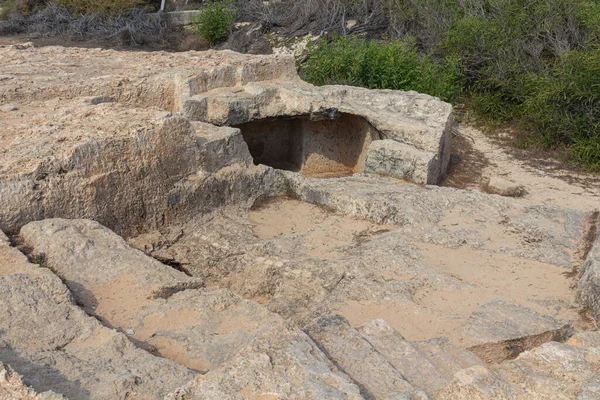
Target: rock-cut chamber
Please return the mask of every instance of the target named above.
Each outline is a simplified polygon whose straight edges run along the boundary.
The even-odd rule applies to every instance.
[[[364,171],[368,147],[373,140],[379,139],[379,134],[375,128],[363,118],[355,115],[342,113],[332,118],[324,118],[320,116],[278,117],[253,121],[238,125],[247,144],[255,164],[263,164],[278,169],[294,171],[309,176],[345,176]]]

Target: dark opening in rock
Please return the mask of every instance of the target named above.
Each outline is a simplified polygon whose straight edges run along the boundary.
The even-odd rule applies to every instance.
[[[254,121],[238,125],[247,144],[255,164],[264,164],[274,168],[299,172],[305,175],[326,177],[331,176],[344,176],[363,171],[368,148],[372,141],[380,138],[379,132],[368,122],[364,118],[349,114],[339,114],[338,118],[317,120],[308,116],[271,118]]]

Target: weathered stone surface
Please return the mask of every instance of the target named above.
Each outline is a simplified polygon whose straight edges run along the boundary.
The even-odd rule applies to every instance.
[[[346,86],[331,86],[317,87],[297,80],[286,82],[252,82],[241,88],[217,89],[192,96],[187,99],[183,95],[182,112],[192,120],[198,120],[220,125],[238,125],[248,122],[282,116],[291,117],[328,115],[330,111],[362,117],[377,130],[371,139],[390,139],[404,144],[406,151],[397,151],[389,154],[390,157],[400,156],[409,158],[388,162],[402,167],[402,172],[392,172],[397,175],[401,174],[407,179],[422,182],[424,175],[430,183],[438,183],[445,173],[449,162],[451,142],[452,107],[436,98],[415,93],[383,90],[378,91]],[[414,162],[415,154],[419,154],[420,162],[411,170],[404,167]]]
[[[39,392],[51,390],[71,398],[83,398],[98,399],[131,397],[142,399],[158,399],[194,377],[189,370],[171,361],[155,357],[142,350],[136,348],[121,334],[104,327],[96,320],[74,305],[67,289],[58,278],[47,271],[40,271],[37,275],[11,274],[0,278],[0,300],[4,306],[0,308],[0,325],[2,329],[0,340],[0,360],[8,364],[23,377],[23,382]]]
[[[0,112],[4,112],[7,113],[12,111],[16,111],[19,109],[17,105],[12,103],[8,103],[10,104],[4,104],[0,106]]]
[[[406,381],[400,372],[362,336],[358,331],[350,326],[347,320],[338,315],[330,315],[321,318],[311,325],[305,328],[308,334],[330,358],[338,366],[355,380],[361,388],[361,393],[365,398],[398,399],[412,399],[412,393],[416,392],[415,388]]]
[[[494,366],[493,369],[507,382],[512,386],[517,398],[524,398],[537,400],[564,399],[600,399],[600,348],[596,345],[586,345],[584,341],[579,342],[576,335],[566,343],[548,342],[530,351],[522,353],[517,359]],[[584,334],[598,337],[598,332],[590,332]]]
[[[11,141],[10,149],[0,149],[2,156],[0,191],[0,229],[13,232],[29,221],[55,217],[94,219],[121,234],[129,235],[189,218],[204,210],[236,201],[251,203],[266,190],[278,190],[273,171],[258,167],[249,167],[250,157],[241,137],[233,129],[193,124],[179,116],[161,113],[156,109],[132,109],[118,103],[107,103],[94,106],[80,103],[51,101],[53,108],[46,103],[31,104],[2,131],[2,138]],[[29,124],[32,119],[44,121],[40,124]],[[228,166],[228,170],[218,174],[217,170]],[[237,163],[243,167],[237,169],[232,165]],[[119,121],[108,125],[107,120]]]
[[[569,320],[558,320],[549,316],[542,315],[518,304],[497,299],[484,305],[478,310],[473,313],[466,324],[453,332],[451,336],[457,344],[471,351],[488,363],[497,363],[514,358],[523,351],[532,349],[548,341],[566,341],[573,333],[573,328]]]
[[[497,194],[502,196],[513,197],[521,197],[525,195],[526,191],[524,186],[496,176],[490,178],[485,182],[484,186],[487,192],[493,194]]]
[[[77,299],[84,304],[87,312],[93,313],[101,300],[94,293],[95,288],[103,287],[111,283],[129,276],[134,277],[129,286],[130,294],[138,293],[142,297],[151,298],[167,298],[178,292],[186,289],[203,287],[203,280],[189,277],[182,273],[147,256],[142,252],[131,248],[121,237],[94,221],[83,220],[48,219],[42,221],[32,222],[21,229],[20,235],[25,245],[30,248],[34,256],[58,275],[63,278]]]
[[[477,249],[504,253],[571,268],[573,263],[572,253],[578,249],[583,232],[583,221],[587,213],[553,206],[526,206],[512,199],[443,187],[430,186],[426,187],[399,183],[393,180],[359,175],[325,180],[305,177],[289,172],[284,172],[289,192],[304,201],[325,206],[338,212],[368,219],[380,223],[398,224],[405,234],[420,241],[439,244],[449,247],[458,247],[465,244]],[[498,247],[490,246],[490,230],[494,230],[493,234],[515,238]],[[453,226],[442,223],[451,217],[458,220]]]
[[[457,372],[454,379],[448,386],[438,393],[437,398],[443,400],[516,400],[518,399],[513,392],[512,387],[500,378],[497,374],[482,366],[474,366]]]
[[[37,393],[32,389],[23,383],[19,374],[13,371],[7,366],[0,362],[0,400],[57,400],[66,399],[62,396],[50,391],[49,392]]]
[[[265,398],[300,399],[342,399],[355,400],[362,399],[359,389],[348,376],[340,372],[308,336],[297,330],[286,327],[277,331],[270,331],[255,340],[226,365],[201,377],[175,392],[168,399],[176,400],[182,397],[189,399],[242,399]]]
[[[55,219],[31,223],[22,228],[21,236],[25,244],[32,249],[33,254],[65,281],[71,290],[77,302],[90,314],[96,316],[106,324],[126,332],[133,331],[130,336],[141,346],[196,370],[204,372],[215,368],[234,356],[237,352],[266,331],[282,329],[283,320],[255,302],[241,299],[225,289],[210,291],[188,290],[203,287],[203,280],[189,277],[183,273],[165,265],[128,246],[122,238],[95,222],[84,220],[71,220]]]
[[[447,381],[451,381],[456,373],[461,370],[477,366],[485,366],[484,362],[472,352],[460,348],[451,343],[448,338],[435,338],[427,340],[411,342],[411,345],[421,353],[425,355],[430,362],[436,369]]]
[[[151,52],[132,52],[87,48],[63,47],[3,46],[0,51],[3,62],[3,74],[6,78],[0,89],[0,102],[4,103],[17,101],[46,100],[58,97],[66,99],[82,96],[112,97],[118,102],[142,106],[160,107],[169,111],[177,111],[183,94],[190,96],[216,88],[237,86],[256,81],[278,79],[287,80],[298,79],[294,60],[291,56],[266,55],[252,56],[226,51],[189,52],[183,53]],[[27,79],[21,75],[23,67],[29,71]]]
[[[424,354],[403,338],[401,334],[392,327],[384,320],[378,319],[364,324],[357,328],[360,333],[375,349],[378,352],[398,370],[406,380],[414,386],[423,389],[428,395],[432,396],[448,382],[443,376]]]
[[[425,184],[434,184],[438,183],[439,177],[443,175],[436,167],[436,165],[431,165],[432,161],[428,154],[413,147],[396,141],[387,139],[373,142],[370,146],[366,163],[365,172],[378,174],[400,179],[410,179],[416,183]]]
[[[247,144],[238,129],[226,127],[218,127],[210,124],[199,122],[191,122],[196,132],[196,140],[200,147],[200,164],[203,170],[210,172],[216,172],[225,167],[235,164],[240,164],[246,166],[252,165],[253,160],[249,153]]]
[[[592,223],[593,225],[590,231],[592,243],[588,254],[584,262],[579,271],[579,281],[577,285],[577,300],[591,311],[593,316],[598,324],[600,324],[600,228],[600,217],[597,217]]]

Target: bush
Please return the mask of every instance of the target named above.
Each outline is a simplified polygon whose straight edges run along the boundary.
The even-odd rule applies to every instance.
[[[445,100],[452,101],[456,99],[462,88],[460,68],[457,58],[437,61],[430,56],[422,56],[418,53],[414,39],[407,38],[384,43],[355,38],[334,37],[331,41],[321,40],[310,49],[308,58],[301,71],[305,79],[317,85],[330,84],[345,84],[376,89],[414,90],[440,97]]]
[[[168,23],[164,18],[156,17],[150,17],[146,11],[138,8],[126,14],[112,16],[102,15],[96,13],[74,17],[66,8],[50,3],[44,9],[26,16],[17,13],[6,22],[0,22],[0,33],[24,33],[44,37],[50,37],[61,36],[71,38],[88,38],[105,41],[110,44],[122,46],[136,46],[147,43],[162,45],[167,43],[172,31]]]
[[[202,7],[193,24],[196,32],[199,36],[207,40],[211,46],[226,40],[231,32],[236,15],[236,10],[230,2],[220,1],[213,1]]]
[[[0,21],[7,20],[11,15],[16,13],[23,14],[28,14],[36,10],[45,5],[46,0],[4,0],[0,2]]]
[[[530,133],[523,143],[541,143],[548,147],[565,146],[572,159],[600,172],[600,7],[598,0],[477,0],[380,0],[385,4],[386,34],[403,38],[389,41],[336,38],[330,41],[321,40],[310,50],[303,68],[306,79],[316,84],[342,83],[373,88],[410,89],[437,96],[449,101],[463,101],[478,115],[492,121],[512,122]],[[340,2],[346,0],[310,0]],[[368,0],[355,0],[356,5]]]
[[[54,0],[57,5],[65,7],[70,12],[74,15],[87,15],[91,14],[110,15],[112,16],[129,13],[139,6],[145,3],[145,0]]]

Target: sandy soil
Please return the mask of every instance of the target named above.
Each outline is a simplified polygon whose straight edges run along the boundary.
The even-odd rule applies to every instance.
[[[486,251],[468,247],[448,248],[439,245],[415,241],[414,245],[418,249],[416,260],[426,268],[433,268],[466,284],[460,289],[439,290],[421,283],[411,299],[376,299],[364,301],[345,301],[339,304],[334,311],[344,316],[354,327],[378,318],[385,319],[408,340],[413,341],[451,335],[452,331],[465,323],[472,312],[491,300],[499,298],[521,304],[543,314],[571,320],[577,330],[587,330],[595,328],[587,315],[573,305],[575,279],[566,268],[524,258],[504,254],[499,250],[505,247],[518,247],[524,240],[520,236],[505,230],[501,224],[480,228],[480,233],[487,238]],[[250,212],[249,218],[254,224],[254,232],[261,238],[294,237],[311,256],[328,260],[344,256],[344,248],[359,246],[373,235],[398,228],[391,226],[380,225],[348,216],[335,214],[323,208],[296,200],[277,198]],[[450,229],[458,229],[473,223],[454,210],[449,210],[448,215],[440,221],[440,225]],[[418,276],[398,273],[390,266],[391,270],[384,280],[401,281],[419,280]]]
[[[527,193],[522,199],[526,202],[534,204],[550,204],[588,211],[600,209],[600,176],[580,172],[555,159],[551,153],[522,150],[511,147],[511,136],[507,133],[486,134],[474,127],[466,125],[459,125],[454,138],[453,160],[450,174],[442,185],[483,191],[483,181],[492,176],[497,176],[524,186]]]
[[[325,259],[337,258],[342,255],[344,246],[352,246],[371,235],[387,231],[391,226],[375,224],[369,221],[342,215],[335,214],[321,207],[297,200],[276,198],[249,212],[249,218],[254,224],[254,231],[259,238],[274,238],[284,236],[296,235],[309,256]]]

